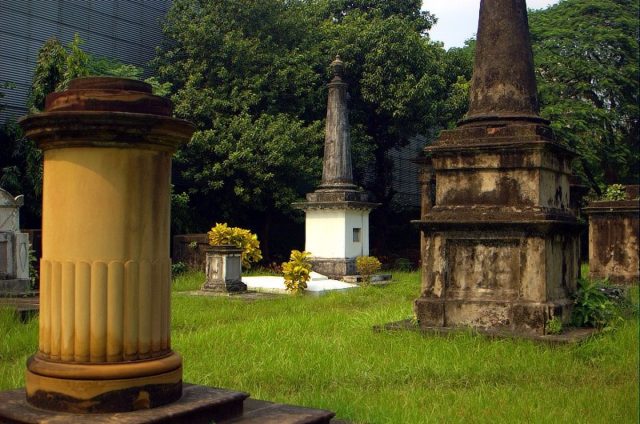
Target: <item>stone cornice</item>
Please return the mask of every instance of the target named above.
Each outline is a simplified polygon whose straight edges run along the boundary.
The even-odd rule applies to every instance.
[[[347,201],[323,202],[300,202],[292,203],[292,206],[297,209],[306,210],[325,210],[329,209],[340,210],[371,210],[381,205],[380,203],[357,201]]]
[[[90,147],[147,148],[156,150],[173,151],[181,144],[188,142],[194,129],[193,125],[186,121],[166,116],[138,113],[105,111],[62,111],[60,112],[46,112],[21,118],[19,122],[28,137],[36,141],[39,147],[44,150],[69,147]]]

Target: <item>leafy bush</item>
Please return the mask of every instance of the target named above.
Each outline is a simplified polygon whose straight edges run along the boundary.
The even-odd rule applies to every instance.
[[[410,260],[406,258],[399,258],[395,260],[393,268],[398,270],[400,271],[409,272],[412,270],[413,266]]]
[[[603,289],[602,282],[598,282],[587,279],[578,279],[578,289],[575,298],[572,320],[574,325],[582,327],[592,327],[600,329],[606,329],[611,328],[617,324],[622,318],[617,302],[607,295],[607,291]]]
[[[546,334],[550,334],[555,335],[561,334],[563,329],[563,325],[561,320],[559,317],[555,317],[545,323],[545,330]]]
[[[188,270],[188,266],[183,262],[176,262],[171,265],[171,273],[172,277],[175,277],[183,274],[187,272]]]
[[[29,244],[28,255],[29,272],[31,289],[35,290],[39,288],[39,276],[38,259],[36,253],[33,249],[31,244]]]
[[[362,276],[364,285],[368,285],[371,281],[371,276],[380,270],[381,266],[380,261],[376,257],[372,256],[360,256],[356,258],[356,268],[358,273]]]
[[[297,250],[292,250],[290,257],[290,261],[282,264],[282,269],[285,281],[284,282],[287,290],[295,294],[299,293],[307,288],[307,283],[310,279],[311,265],[309,261],[311,254],[305,251],[301,252]]]
[[[214,246],[223,245],[232,245],[238,248],[242,249],[242,266],[246,269],[251,268],[251,264],[257,262],[262,259],[262,254],[260,248],[260,244],[256,235],[245,229],[237,227],[230,227],[225,223],[217,223],[208,233],[210,245]]]
[[[626,196],[626,191],[623,185],[619,184],[614,184],[607,186],[607,187],[602,197],[602,200],[615,201],[621,200],[625,200]]]

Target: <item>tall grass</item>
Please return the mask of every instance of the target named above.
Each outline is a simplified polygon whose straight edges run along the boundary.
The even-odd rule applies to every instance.
[[[31,318],[25,323],[20,322],[13,309],[0,307],[0,390],[19,387],[24,385],[24,375],[27,358],[35,352],[37,347],[38,322],[37,318]]]
[[[383,287],[376,286],[318,296],[285,296],[248,301],[237,298],[190,296],[176,293],[173,298],[172,347],[184,356],[185,381],[249,392],[255,398],[330,409],[354,423],[529,422],[633,423],[638,418],[638,319],[628,320],[617,330],[591,339],[581,344],[555,347],[514,340],[488,340],[469,331],[442,337],[410,333],[372,332],[373,325],[404,319],[412,316],[412,302],[419,292],[419,274],[394,272],[394,284]],[[26,354],[35,348],[36,325],[14,323],[10,326],[21,328],[10,336],[29,340],[2,342],[1,388],[20,387]],[[204,277],[188,274],[177,279],[173,290],[189,290]],[[9,346],[8,352],[16,359],[4,365],[5,346]]]

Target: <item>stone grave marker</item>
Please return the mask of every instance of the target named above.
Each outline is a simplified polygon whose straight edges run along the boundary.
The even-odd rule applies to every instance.
[[[19,215],[19,208],[23,205],[24,199],[22,195],[14,197],[5,190],[0,189],[0,296],[13,296],[22,294],[28,292],[30,287],[29,264],[29,242],[27,234],[20,232]]]
[[[424,151],[431,160],[435,177],[435,202],[423,199],[423,215],[418,223],[422,231],[422,290],[413,308],[422,328],[470,327],[544,335],[546,322],[556,317],[565,322],[569,321],[579,268],[578,225],[569,200],[572,152],[556,141],[547,120],[540,118],[525,0],[482,0],[481,5],[469,111],[455,129],[442,131],[439,138]],[[423,196],[430,195],[430,190],[423,190]]]

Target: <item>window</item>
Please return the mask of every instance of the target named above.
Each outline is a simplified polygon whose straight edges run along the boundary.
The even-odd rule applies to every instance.
[[[361,242],[361,228],[353,228],[353,242]]]

